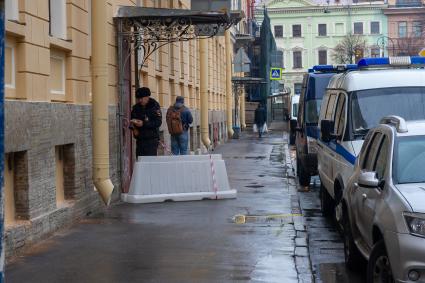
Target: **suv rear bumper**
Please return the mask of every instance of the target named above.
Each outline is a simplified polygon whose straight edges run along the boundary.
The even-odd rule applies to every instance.
[[[420,237],[409,234],[403,234],[392,232],[387,232],[385,241],[387,250],[389,256],[394,278],[396,282],[413,282],[408,279],[408,273],[412,270],[416,270],[420,275],[418,282],[425,282],[425,238]]]

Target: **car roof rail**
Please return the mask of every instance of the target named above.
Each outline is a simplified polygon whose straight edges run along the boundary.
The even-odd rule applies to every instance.
[[[398,133],[407,133],[408,131],[406,121],[401,117],[393,115],[389,115],[391,116],[387,116],[381,119],[380,124],[382,124],[393,125],[396,129]]]

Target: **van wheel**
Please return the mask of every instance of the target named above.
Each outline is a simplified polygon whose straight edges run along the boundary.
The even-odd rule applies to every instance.
[[[299,167],[298,172],[298,178],[300,185],[305,186],[309,186],[311,178],[310,174],[307,172],[306,171],[301,162],[298,162]]]
[[[367,272],[367,282],[370,283],[386,282],[391,283],[395,282],[394,279],[389,259],[386,249],[384,241],[380,239],[380,241],[376,243],[373,247],[368,263]]]
[[[320,192],[321,210],[322,214],[324,217],[328,217],[333,215],[334,207],[333,202],[331,197],[327,191],[323,184],[321,184],[320,187]]]
[[[354,241],[351,229],[350,223],[349,216],[347,212],[344,212],[343,221],[344,228],[343,232],[344,240],[344,249],[345,263],[348,269],[353,270],[358,270],[361,265],[362,261],[364,261],[364,260]]]

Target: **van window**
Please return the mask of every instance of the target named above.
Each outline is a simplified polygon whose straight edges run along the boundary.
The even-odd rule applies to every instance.
[[[325,116],[325,120],[331,120],[335,117],[333,117],[335,105],[336,100],[337,96],[335,94],[331,94],[329,98],[329,99],[327,107]]]
[[[346,98],[344,94],[340,94],[339,97],[337,106],[336,110],[335,121],[335,128],[337,135],[342,137],[344,129],[345,123],[345,106]]]
[[[377,125],[382,118],[389,115],[396,115],[408,120],[420,120],[425,119],[425,87],[399,87],[395,88],[385,88],[357,91],[352,93],[350,106],[351,108],[351,125],[354,136],[364,136],[367,130]]]
[[[324,95],[324,96],[323,100],[321,104],[324,106],[322,108],[321,106],[320,113],[320,119],[325,119],[326,112],[329,99],[329,95]]]
[[[319,114],[322,100],[321,99],[318,99],[314,100],[310,100],[306,102],[306,123],[313,124],[317,124],[318,122]]]

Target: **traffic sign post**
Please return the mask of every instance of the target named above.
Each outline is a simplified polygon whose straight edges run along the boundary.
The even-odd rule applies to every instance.
[[[270,75],[270,80],[281,80],[282,78],[282,68],[271,68]]]

